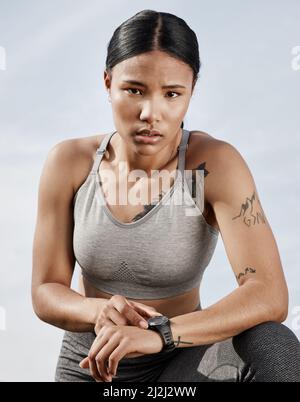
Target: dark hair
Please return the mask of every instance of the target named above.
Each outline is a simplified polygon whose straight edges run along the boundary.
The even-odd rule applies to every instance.
[[[193,78],[192,91],[197,81],[201,64],[199,56],[199,51],[197,38],[195,33],[187,24],[184,20],[172,14],[164,12],[159,12],[151,10],[142,10],[122,23],[114,32],[112,37],[109,42],[107,49],[106,66],[106,70],[110,75],[114,66],[124,60],[143,53],[155,50],[161,50],[189,65],[193,71]],[[184,123],[182,121],[181,129]]]

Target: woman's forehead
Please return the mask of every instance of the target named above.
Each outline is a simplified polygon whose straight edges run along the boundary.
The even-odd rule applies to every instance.
[[[147,52],[146,54],[135,56],[125,60],[116,65],[114,69],[121,80],[134,80],[143,82],[147,79],[150,79],[154,77],[158,77],[167,85],[170,83],[180,84],[184,86],[190,79],[190,74],[192,77],[192,71],[189,65],[181,61],[167,55],[165,56],[151,57]]]

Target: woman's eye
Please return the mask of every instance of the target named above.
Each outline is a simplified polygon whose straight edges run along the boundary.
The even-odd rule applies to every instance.
[[[129,88],[125,90],[129,91],[139,91],[139,89],[135,88]]]
[[[180,95],[180,94],[176,92],[171,91],[167,93],[170,94],[177,94],[179,97]],[[174,98],[174,96],[171,96],[171,98]],[[176,96],[176,97],[177,97],[178,96]]]
[[[170,98],[175,98],[179,96],[180,96],[180,94],[176,92],[170,91],[166,94],[175,94],[178,96],[167,96]],[[128,88],[124,90],[129,91],[139,91],[140,93],[140,90],[136,88]],[[134,94],[136,94],[135,92]]]

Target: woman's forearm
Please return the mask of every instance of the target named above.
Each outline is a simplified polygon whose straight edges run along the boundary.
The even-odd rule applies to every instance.
[[[272,296],[265,286],[253,281],[247,282],[213,305],[205,309],[170,318],[172,332],[175,343],[177,347],[188,347],[207,344],[210,344],[224,340],[240,333],[262,322],[269,321],[277,321],[282,322],[285,318],[285,313],[280,310],[278,301],[274,300],[279,297],[273,291]]]
[[[65,330],[76,332],[82,332],[93,331],[98,316],[104,303],[108,299],[98,298],[89,298],[82,295],[64,285],[56,283],[46,283],[41,285],[40,285],[32,296],[34,311],[41,320]]]

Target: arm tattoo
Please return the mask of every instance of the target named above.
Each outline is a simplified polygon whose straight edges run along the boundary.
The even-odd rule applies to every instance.
[[[257,223],[265,223],[265,220],[264,213],[261,206],[260,202],[254,191],[252,196],[251,197],[247,197],[245,201],[241,206],[239,215],[235,216],[232,220],[239,218],[245,223],[248,227]]]
[[[236,276],[237,281],[239,281],[240,278],[245,276],[248,273],[255,273],[256,271],[256,270],[250,267],[247,267],[244,272],[242,272],[237,275]]]
[[[177,340],[174,340],[175,345],[178,346],[179,346],[180,342],[182,344],[193,344],[193,342],[181,341],[180,338],[181,338],[179,335]]]
[[[191,194],[193,199],[197,198],[196,197],[196,170],[204,170],[204,177],[205,177],[209,174],[209,170],[208,172],[205,167],[206,163],[207,162],[202,162],[197,168],[192,170],[192,194]]]
[[[206,163],[207,162],[204,162],[200,164],[197,168],[199,170],[204,170],[204,177],[205,177],[209,174],[209,170],[208,172],[205,167]]]

